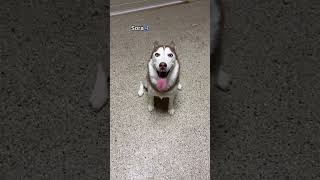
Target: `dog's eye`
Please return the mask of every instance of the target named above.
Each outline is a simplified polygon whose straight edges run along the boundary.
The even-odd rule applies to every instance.
[[[171,53],[168,54],[169,57],[173,57],[173,54]]]
[[[159,57],[161,55],[158,53],[153,54],[157,57]]]

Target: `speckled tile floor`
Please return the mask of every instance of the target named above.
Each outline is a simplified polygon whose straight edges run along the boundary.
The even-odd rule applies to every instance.
[[[210,73],[209,38],[210,34],[209,27],[209,16],[210,11],[209,0],[157,9],[119,16],[111,17],[111,57],[110,86],[111,128],[111,179],[209,179],[210,167],[210,120],[209,107]],[[151,113],[147,110],[147,96],[138,97],[139,82],[145,78],[150,55],[155,39],[162,43],[170,43],[171,39],[175,42],[178,56],[181,63],[181,73],[180,78],[183,88],[178,93],[175,106],[176,110],[174,117],[165,112],[158,109]],[[129,32],[131,25],[150,25],[150,32]],[[190,14],[191,9],[194,13]]]
[[[320,22],[318,24],[320,3],[315,0],[306,2],[302,0],[294,1],[265,1],[251,0],[238,1],[224,0],[225,16],[225,29],[223,50],[225,70],[233,75],[233,84],[229,93],[217,91],[214,94],[213,108],[212,112],[214,117],[215,131],[210,137],[214,140],[211,145],[212,159],[211,176],[217,179],[320,179],[320,105],[319,101],[320,87],[320,49],[319,38]]]
[[[107,140],[109,130],[108,109],[97,114],[91,111],[88,105],[88,100],[95,81],[96,61],[106,61],[108,57],[107,49],[108,41],[106,33],[107,23],[105,11],[105,1],[67,1],[63,2],[41,1],[1,1],[0,10],[0,42],[1,52],[0,67],[1,71],[0,130],[0,180],[23,179],[105,179],[108,172],[108,165],[109,145]]]

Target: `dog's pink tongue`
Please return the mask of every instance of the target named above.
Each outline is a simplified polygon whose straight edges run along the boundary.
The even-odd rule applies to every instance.
[[[159,91],[166,91],[167,89],[167,79],[165,78],[160,78],[157,82],[157,87]]]

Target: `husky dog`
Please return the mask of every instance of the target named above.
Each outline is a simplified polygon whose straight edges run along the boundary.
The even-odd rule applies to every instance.
[[[221,69],[222,64],[221,59],[222,61],[221,52],[221,45],[222,41],[221,40],[222,36],[223,20],[221,4],[221,0],[214,0],[212,1],[211,2],[211,12],[210,16],[211,22],[210,21],[211,31],[210,39],[211,43],[210,54],[212,63],[211,64],[211,68],[213,73],[212,75],[214,76],[215,84],[219,89],[224,90],[229,90],[229,87],[231,83],[231,77]]]
[[[175,45],[173,41],[168,45],[159,45],[158,41],[155,41],[153,50],[149,61],[147,66],[148,70],[146,78],[146,81],[141,81],[138,94],[140,98],[144,93],[144,89],[146,89],[148,98],[148,110],[151,112],[154,108],[154,97],[159,97],[160,99],[165,98],[169,98],[168,111],[170,115],[174,115],[174,100],[177,94],[177,90],[181,90],[182,86],[179,82],[180,65],[175,49]]]

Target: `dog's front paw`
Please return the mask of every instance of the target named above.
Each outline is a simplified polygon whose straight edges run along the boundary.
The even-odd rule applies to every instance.
[[[144,93],[143,88],[141,91],[141,88],[138,92],[138,96],[141,97]]]
[[[148,109],[150,113],[151,112],[154,110],[154,105],[148,105]]]
[[[168,110],[168,112],[170,115],[174,115],[175,111],[176,110],[172,108]]]
[[[178,86],[178,90],[181,90],[182,88],[182,86],[179,82]]]
[[[224,91],[228,91],[229,90],[232,83],[232,81],[231,76],[222,70],[220,70],[217,78],[217,87]]]

